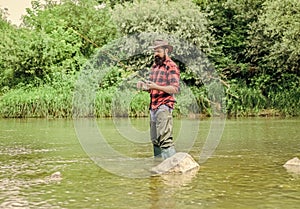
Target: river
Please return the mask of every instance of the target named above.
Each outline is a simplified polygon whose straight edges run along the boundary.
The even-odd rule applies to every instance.
[[[286,169],[282,166],[286,161],[294,157],[300,157],[300,118],[251,118],[227,119],[224,123],[220,140],[216,145],[216,149],[200,165],[198,172],[187,175],[171,175],[155,176],[145,175],[145,170],[138,169],[148,166],[147,162],[151,159],[152,151],[151,145],[148,140],[148,117],[137,119],[98,119],[93,122],[99,126],[100,136],[106,140],[108,151],[111,147],[124,157],[116,156],[112,163],[102,163],[101,158],[106,152],[99,147],[100,158],[93,158],[84,145],[88,144],[97,149],[82,132],[73,120],[63,119],[0,119],[0,208],[92,208],[140,209],[176,208],[180,209],[217,208],[223,209],[282,208],[299,208],[300,200],[300,174]],[[195,120],[178,119],[174,121],[174,137],[177,142],[176,150],[181,151],[188,151],[198,162],[212,125],[212,119]],[[126,165],[131,163],[127,159],[139,159],[140,164],[135,168]],[[58,176],[50,177],[54,172],[59,172]]]

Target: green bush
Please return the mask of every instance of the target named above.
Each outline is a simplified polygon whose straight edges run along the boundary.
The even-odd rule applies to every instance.
[[[21,28],[17,28],[7,25],[2,19],[0,34],[1,41],[0,46],[0,73],[1,77],[0,82],[1,88],[7,89],[12,88],[20,83],[27,84],[32,84],[36,86],[56,82],[55,79],[61,77],[57,74],[66,75],[75,75],[81,68],[88,58],[94,53],[96,48],[104,45],[116,37],[116,29],[111,20],[109,8],[95,9],[97,2],[92,0],[88,0],[80,1],[78,4],[70,0],[66,0],[59,4],[52,1],[46,1],[46,5],[41,4],[40,1],[32,1],[33,9],[28,9],[24,18],[24,22]]]
[[[152,32],[169,34],[180,39],[185,40],[199,47],[204,51],[207,52],[211,51],[214,43],[214,40],[208,30],[208,23],[204,14],[200,12],[196,5],[189,1],[164,1],[156,0],[152,1],[148,0],[142,1],[133,1],[133,3],[124,3],[123,5],[119,5],[114,8],[113,15],[114,20],[115,20],[122,35],[127,35],[145,32]],[[181,54],[185,53],[183,50]]]
[[[300,50],[299,46],[300,32],[300,2],[297,0],[267,0],[263,5],[263,11],[256,23],[252,24],[252,29],[251,37],[249,37],[249,46],[250,44],[248,55],[254,61],[262,67],[266,69],[272,69],[273,72],[278,73],[282,73],[291,72],[300,75]]]
[[[20,83],[40,85],[40,84],[52,82],[54,74],[60,73],[63,74],[73,74],[80,69],[80,66],[85,62],[79,50],[78,43],[78,38],[69,32],[61,30],[52,31],[51,35],[43,32],[37,32],[25,29],[18,29],[6,35],[6,42],[1,42],[0,53],[4,55],[0,57],[2,64],[2,73],[5,74],[6,82],[2,81],[2,86],[14,87]]]

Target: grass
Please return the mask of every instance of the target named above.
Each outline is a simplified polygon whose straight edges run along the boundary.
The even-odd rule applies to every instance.
[[[74,109],[74,101],[72,88],[66,87],[55,88],[51,86],[47,86],[14,89],[9,91],[0,97],[0,117],[7,118],[69,118],[73,117]],[[114,87],[104,89],[99,89],[88,103],[85,99],[78,100],[81,102],[77,107],[81,110],[83,117],[91,116],[100,117],[111,117],[115,116],[122,117],[147,117],[149,113],[149,102],[150,100],[148,92],[140,92],[129,90],[123,90],[121,91]],[[231,98],[227,100],[227,116],[243,117],[254,116],[295,116],[300,115],[300,100],[299,91],[293,92],[281,92],[278,94],[270,94],[271,98],[265,98],[253,91],[243,89],[238,99]],[[183,93],[177,96],[177,104],[175,105],[174,116],[179,117],[192,115],[204,113],[204,115],[209,116],[208,112],[211,108],[206,101],[205,106],[201,102],[204,98],[203,92],[198,95],[197,92],[191,93],[187,88]]]

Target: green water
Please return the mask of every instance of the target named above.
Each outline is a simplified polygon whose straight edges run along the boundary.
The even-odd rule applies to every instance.
[[[125,208],[157,209],[162,208],[194,209],[203,208],[241,209],[254,208],[299,208],[300,200],[300,174],[294,173],[285,169],[283,165],[286,161],[294,157],[300,157],[300,118],[285,119],[259,118],[237,119],[226,120],[224,131],[220,143],[211,157],[203,164],[198,172],[191,175],[183,176],[178,175],[137,178],[130,178],[108,172],[94,163],[83,150],[77,137],[73,121],[67,120],[25,119],[27,120],[11,119],[0,119],[0,208],[114,208],[118,209]],[[111,119],[98,119],[97,124],[115,149],[127,156],[146,158],[152,156],[151,143],[135,143],[122,139],[122,134],[116,130]],[[203,120],[198,124],[194,120],[189,123],[200,125],[195,143],[189,153],[198,160],[210,127],[210,120]],[[148,118],[143,119],[132,119],[128,124],[144,134],[148,132]],[[175,120],[175,136],[179,136],[179,129],[181,120]],[[51,174],[57,171],[61,172],[61,179],[50,179]],[[192,132],[181,130],[188,137]]]

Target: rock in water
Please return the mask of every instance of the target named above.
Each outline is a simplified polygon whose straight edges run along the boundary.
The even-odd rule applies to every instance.
[[[62,176],[60,172],[58,171],[56,172],[52,174],[51,173],[50,180],[61,180],[62,178]]]
[[[284,166],[289,165],[300,166],[300,159],[298,157],[294,157],[293,159],[287,161],[284,165]]]
[[[150,171],[155,174],[177,173],[185,173],[194,169],[199,169],[199,164],[187,153],[181,152],[179,152],[177,153],[169,158],[168,158],[162,162],[158,165],[152,168]]]
[[[294,157],[294,158],[287,161],[284,165],[284,166],[287,170],[288,171],[294,173],[300,174],[300,159],[298,157]]]

